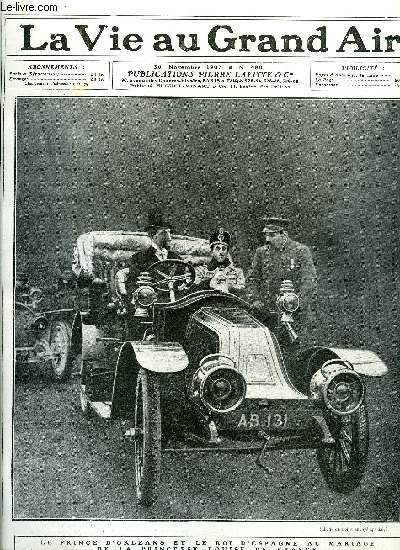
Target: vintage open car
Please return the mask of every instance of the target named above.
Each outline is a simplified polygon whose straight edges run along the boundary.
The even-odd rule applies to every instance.
[[[44,310],[42,306],[44,297],[42,289],[30,285],[26,279],[21,279],[16,281],[15,294],[15,359],[17,370],[28,364],[42,365],[46,363],[50,366],[53,378],[57,380],[65,380],[71,375],[69,368],[71,363],[66,359],[70,346],[71,326],[74,310],[70,309]]]
[[[80,406],[84,414],[95,413],[107,421],[121,420],[123,432],[133,447],[137,500],[143,505],[150,505],[156,498],[163,452],[204,452],[208,451],[256,453],[261,467],[268,451],[276,449],[314,448],[322,474],[329,487],[343,494],[352,490],[360,483],[365,469],[368,451],[368,418],[365,401],[364,376],[383,376],[387,368],[372,351],[322,347],[301,349],[295,355],[290,344],[296,337],[292,319],[300,302],[290,281],[284,281],[277,299],[277,309],[264,324],[253,313],[249,304],[239,296],[217,290],[196,290],[195,265],[208,261],[209,247],[205,240],[182,236],[173,237],[172,248],[182,259],[156,262],[140,275],[133,295],[127,295],[125,286],[129,257],[150,244],[144,232],[89,232],[78,238],[73,266],[78,282],[80,307],[73,324],[69,359],[80,372]]]

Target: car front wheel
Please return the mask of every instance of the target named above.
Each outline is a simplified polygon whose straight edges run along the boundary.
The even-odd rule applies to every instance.
[[[160,478],[161,462],[161,420],[159,383],[157,375],[141,368],[138,375],[136,387],[136,394],[134,424],[134,447],[136,487],[137,499],[139,503],[146,506],[150,506],[155,501]]]
[[[343,416],[331,415],[327,420],[334,442],[332,446],[317,449],[317,460],[322,473],[329,487],[334,490],[340,493],[348,493],[355,489],[360,483],[365,471],[368,456],[369,436],[369,426],[367,410],[364,403],[355,413],[347,416]]]

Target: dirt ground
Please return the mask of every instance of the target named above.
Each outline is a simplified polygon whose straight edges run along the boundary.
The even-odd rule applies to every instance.
[[[367,391],[371,436],[369,461],[365,477],[360,487],[350,494],[343,496],[328,490],[318,468],[313,451],[272,452],[268,464],[272,473],[267,473],[255,465],[255,456],[216,454],[164,455],[162,477],[158,503],[149,509],[138,506],[135,497],[133,458],[132,450],[122,436],[121,425],[96,418],[84,419],[79,408],[75,381],[59,384],[52,382],[43,368],[35,372],[27,372],[17,380],[15,391],[14,449],[14,517],[19,518],[121,518],[130,519],[147,518],[305,520],[362,520],[399,521],[398,489],[399,485],[399,375],[393,370],[383,379],[369,381]]]

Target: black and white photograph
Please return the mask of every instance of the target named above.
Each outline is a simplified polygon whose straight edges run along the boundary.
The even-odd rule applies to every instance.
[[[399,190],[400,101],[395,99],[287,98],[228,98],[82,96],[25,96],[15,100],[15,322],[12,485],[13,519],[342,521],[399,522]]]

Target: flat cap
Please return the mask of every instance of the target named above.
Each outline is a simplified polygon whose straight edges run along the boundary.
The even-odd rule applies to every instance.
[[[267,217],[265,218],[264,219],[264,227],[263,231],[265,231],[271,229],[287,229],[289,225],[289,219],[285,218],[277,217]]]

